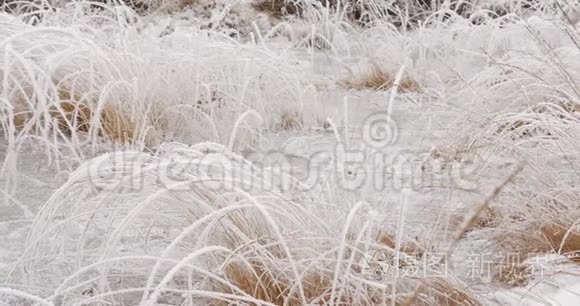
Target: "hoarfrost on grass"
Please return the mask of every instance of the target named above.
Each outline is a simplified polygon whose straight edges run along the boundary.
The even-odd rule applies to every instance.
[[[0,103],[1,143],[0,266],[0,302],[72,305],[85,303],[198,305],[203,303],[266,304],[418,304],[422,305],[493,304],[570,304],[577,297],[579,233],[580,45],[577,4],[526,1],[474,2],[466,7],[448,1],[437,7],[401,6],[401,2],[342,2],[303,1],[299,11],[271,12],[247,2],[203,1],[153,1],[146,6],[90,3],[85,1],[47,3],[39,13],[19,5],[0,15]]]

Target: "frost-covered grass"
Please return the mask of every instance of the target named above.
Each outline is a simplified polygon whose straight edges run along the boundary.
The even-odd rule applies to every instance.
[[[275,2],[277,10],[288,4],[300,9],[271,12],[256,2],[147,0],[145,5],[80,1],[66,2],[10,3],[10,13],[0,13],[0,106],[2,211],[8,211],[0,223],[6,247],[0,246],[0,278],[0,302],[11,304],[69,305],[204,305],[208,304],[281,305],[329,304],[368,305],[450,305],[568,303],[571,295],[558,289],[579,287],[580,199],[580,8],[564,1],[466,1],[463,7],[451,0],[427,5],[427,1],[326,1]],[[38,194],[44,205],[33,205],[27,190],[44,181],[56,181],[48,192]],[[47,163],[48,177],[26,165]]]

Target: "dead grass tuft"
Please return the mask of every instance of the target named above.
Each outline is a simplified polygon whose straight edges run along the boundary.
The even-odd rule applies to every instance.
[[[539,105],[532,107],[532,111],[536,113],[553,113],[561,119],[563,119],[566,117],[563,115],[578,115],[580,112],[580,104],[571,100],[560,99],[556,101],[547,103],[543,103]]]
[[[485,198],[483,202],[476,206],[472,207],[470,213],[465,217],[457,228],[454,235],[454,240],[450,249],[452,251],[458,240],[462,238],[468,230],[473,229],[475,225],[479,222],[485,221],[488,218],[481,216],[489,215],[493,221],[494,217],[491,212],[495,211],[490,209],[491,202],[495,200],[506,186],[514,181],[517,176],[521,173],[524,167],[524,164],[519,164],[512,172],[509,176],[505,178],[503,182],[494,188],[491,194]]]
[[[25,94],[17,94],[13,99],[13,123],[16,129],[23,129],[26,124],[32,117],[32,113],[29,108],[25,101]]]
[[[123,4],[129,7],[136,12],[142,15],[157,11],[168,13],[178,12],[188,7],[198,3],[200,0],[122,0]]]
[[[498,210],[492,207],[486,207],[474,220],[471,226],[476,229],[495,227],[502,219],[502,215],[498,211]]]
[[[223,265],[222,272],[226,280],[254,298],[278,305],[302,305],[302,301],[296,287],[296,281],[288,267],[287,259],[282,253],[274,252],[267,256],[255,256],[255,258],[269,258],[265,260],[249,260],[248,262],[228,261]],[[400,285],[401,289],[397,294],[395,305],[479,305],[476,299],[465,290],[446,279],[439,277],[433,277],[421,279],[401,277]],[[343,290],[341,296],[335,295],[335,301],[331,301],[334,263],[329,262],[329,266],[309,265],[309,269],[302,272],[301,283],[307,303],[319,305],[335,304],[350,305],[358,304],[375,305],[381,305],[386,302],[391,302],[391,296],[385,296],[384,290],[370,291],[368,296],[362,297],[354,296],[356,290]],[[406,254],[417,258],[423,256],[425,251],[416,242],[407,242],[402,244],[400,250]],[[381,232],[377,237],[378,242],[392,249],[396,247],[395,239],[390,235]],[[366,278],[369,271],[362,271],[354,264],[349,273]],[[225,293],[238,294],[226,285],[220,284],[214,289]],[[417,285],[415,291],[405,294],[403,288],[413,284]],[[372,260],[380,260],[378,256],[374,256]],[[391,276],[386,276],[385,281],[389,281]]]
[[[348,89],[356,89],[360,90],[364,89],[381,90],[389,90],[394,86],[395,80],[395,76],[394,76],[377,65],[372,65],[371,69],[365,74],[354,80],[344,80],[339,82],[339,85],[343,86]],[[403,93],[416,92],[420,92],[420,86],[418,82],[404,75],[398,87],[398,92]]]
[[[460,305],[464,306],[467,305],[481,305],[475,298],[462,289],[458,288],[447,281],[442,279],[437,280],[429,283],[428,292],[435,300],[437,305],[459,306]]]
[[[283,111],[280,117],[280,122],[276,124],[277,129],[282,130],[293,130],[302,128],[304,125],[302,114],[296,111]]]
[[[288,284],[276,278],[266,269],[259,263],[252,263],[250,267],[237,263],[231,263],[226,266],[224,270],[227,280],[239,288],[246,293],[254,297],[274,304],[281,305],[284,303],[284,293],[288,291]],[[229,289],[223,290],[228,291]]]
[[[551,253],[552,249],[547,241],[539,231],[530,230],[526,232],[504,231],[501,228],[499,234],[495,235],[492,239],[498,247],[506,253],[517,254],[523,258],[527,258],[537,254]]]
[[[527,285],[531,277],[531,267],[524,263],[520,260],[519,256],[511,257],[506,258],[494,268],[493,279],[498,282],[510,287],[523,287]]]
[[[285,16],[299,14],[301,10],[299,6],[295,2],[297,1],[291,0],[261,0],[253,4],[253,8],[260,13],[264,13],[268,15],[277,19],[281,19]]]
[[[518,255],[523,260],[542,254],[558,254],[562,255],[569,260],[575,262],[580,262],[580,232],[574,229],[570,230],[570,227],[554,222],[549,223],[529,225],[527,230],[521,230],[517,232],[505,232],[495,236],[494,239],[499,247],[509,253]],[[514,263],[514,269],[523,270]],[[510,278],[510,273],[504,278]],[[505,276],[499,275],[500,278]]]
[[[58,103],[51,112],[51,114],[59,130],[67,135],[71,135],[74,132],[89,132],[93,123],[98,122],[99,126],[97,130],[98,135],[110,141],[117,143],[130,143],[135,140],[135,135],[136,123],[128,116],[109,103],[105,103],[98,116],[94,104],[66,89],[59,89],[59,99]],[[97,115],[99,120],[94,120]]]
[[[273,272],[267,268],[260,262],[251,262],[250,265],[233,262],[229,262],[224,269],[226,279],[246,293],[255,298],[278,305],[301,305],[301,299],[298,292],[294,286],[294,281],[286,277],[285,273],[277,272]],[[301,281],[306,299],[311,302],[316,300],[320,302],[327,301],[330,297],[330,290],[332,287],[332,279],[320,272],[313,272],[306,275]],[[348,297],[342,297],[343,303],[348,303]],[[224,292],[228,292],[231,289],[223,288]]]
[[[570,100],[557,100],[549,102],[535,105],[522,113],[526,119],[521,119],[509,120],[498,127],[495,134],[500,135],[509,135],[512,140],[523,139],[534,136],[541,135],[550,137],[555,136],[549,125],[547,125],[537,118],[537,114],[541,114],[548,117],[556,118],[559,123],[567,124],[572,121],[575,122],[580,119],[580,104]],[[527,115],[536,115],[532,117]]]
[[[568,228],[560,224],[554,223],[549,223],[541,226],[540,230],[541,234],[545,237],[551,249],[563,255],[570,254],[574,254],[580,251],[580,233],[574,229],[569,230]]]
[[[431,278],[424,280],[418,285],[413,293],[406,300],[399,304],[400,305],[408,306],[415,305],[436,305],[459,306],[465,306],[467,305],[472,306],[481,305],[474,297],[464,290],[460,289],[444,279],[440,278]]]
[[[414,256],[415,257],[420,258],[424,255],[425,251],[418,243],[411,241],[407,241],[401,243],[399,251],[404,253],[410,256]],[[396,249],[396,239],[391,235],[384,232],[380,232],[377,238],[377,241],[386,246],[392,249]]]
[[[138,137],[137,128],[137,123],[128,115],[112,103],[105,102],[101,109],[97,109],[97,103],[86,97],[83,97],[63,87],[58,89],[48,110],[48,116],[53,127],[61,134],[69,137],[75,133],[79,132],[84,133],[95,132],[100,137],[108,141],[115,143],[132,143]],[[34,111],[30,109],[27,103],[21,102],[15,102],[14,124],[16,128],[20,129],[25,127],[33,118]],[[42,121],[31,123],[34,125],[41,124]],[[99,124],[95,128],[93,124]]]
[[[285,273],[271,271],[258,262],[253,262],[249,265],[233,262],[229,262],[224,269],[225,278],[234,285],[252,297],[278,305],[302,305],[301,300],[295,287],[295,282],[287,278]],[[421,281],[414,292],[406,296],[402,295],[397,297],[396,305],[481,305],[471,294],[442,278],[428,278]],[[314,271],[302,278],[302,284],[307,302],[318,305],[326,305],[331,304],[332,275]],[[390,301],[390,297],[380,295],[365,297],[367,305],[380,305],[386,301]],[[333,302],[345,305],[353,305],[357,300],[346,291],[341,296],[339,301]],[[224,292],[233,293],[225,285],[220,289]]]
[[[495,208],[491,207],[485,207],[474,219],[471,223],[468,224],[465,230],[464,235],[473,231],[488,228],[493,228],[499,225],[504,218],[502,214]],[[452,214],[450,218],[450,226],[457,228],[465,219],[465,214],[463,211],[459,211]]]

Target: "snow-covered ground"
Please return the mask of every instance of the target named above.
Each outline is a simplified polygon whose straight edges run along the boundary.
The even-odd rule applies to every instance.
[[[374,305],[578,305],[580,301],[580,56],[580,6],[570,1],[540,1],[529,7],[529,1],[473,1],[474,7],[457,15],[448,1],[432,10],[404,1],[339,1],[340,5],[319,6],[320,1],[302,1],[301,14],[282,17],[257,6],[258,1],[195,0],[191,1],[156,0],[144,12],[120,5],[54,1],[35,15],[23,9],[0,14],[0,192],[0,304],[13,305],[288,305],[321,304]],[[354,21],[352,7],[360,3],[365,24]],[[504,16],[494,16],[498,6],[505,7]],[[407,9],[384,14],[386,8]]]

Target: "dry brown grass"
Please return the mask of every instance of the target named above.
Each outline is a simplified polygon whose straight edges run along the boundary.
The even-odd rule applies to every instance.
[[[290,15],[294,15],[299,14],[301,10],[299,6],[295,4],[293,0],[261,0],[253,4],[253,8],[257,11],[268,15],[274,18],[280,19],[285,16]]]
[[[574,229],[569,230],[569,227],[564,226],[560,224],[554,223],[551,223],[540,226],[540,231],[547,241],[551,249],[559,253],[564,255],[569,254],[574,254],[580,251],[580,232]]]
[[[472,222],[468,224],[465,230],[463,238],[467,233],[478,230],[488,228],[494,228],[500,224],[504,217],[496,208],[492,207],[485,207],[473,220]],[[451,214],[449,223],[452,228],[456,228],[465,221],[465,211],[458,211]]]
[[[266,257],[256,254],[256,258],[266,258],[262,260],[249,260],[248,262],[226,261],[221,270],[226,280],[254,298],[278,305],[302,305],[302,300],[296,286],[296,281],[289,267],[288,258],[281,252],[273,251]],[[300,272],[303,276],[300,281],[307,303],[317,305],[339,304],[344,305],[382,305],[386,302],[391,303],[391,296],[379,289],[370,289],[365,296],[355,296],[364,293],[357,290],[365,290],[363,287],[351,290],[343,290],[342,294],[334,296],[335,300],[331,302],[334,275],[332,271],[335,263],[329,260],[328,266],[318,264],[310,266],[309,270]],[[479,305],[475,297],[459,286],[442,277],[417,278],[411,277],[401,277],[398,286],[400,286],[394,304],[399,305]],[[401,252],[416,258],[422,256],[425,251],[417,243],[411,242],[401,243]],[[381,232],[377,237],[376,241],[390,248],[396,248],[396,243],[392,236]],[[349,274],[364,278],[368,276],[355,265],[350,266]],[[236,294],[234,290],[223,284],[218,284],[212,289],[225,293]],[[405,293],[407,286],[416,287],[415,291]],[[392,279],[386,278],[387,283]]]
[[[490,207],[491,203],[495,200],[506,186],[514,181],[517,176],[521,173],[524,167],[524,164],[519,164],[508,177],[493,189],[492,193],[488,196],[479,204],[471,208],[471,210],[465,217],[456,229],[454,236],[454,240],[450,248],[451,253],[456,244],[469,230],[474,228],[477,223],[483,221],[477,221],[480,220],[486,220],[485,216],[483,219],[482,216],[489,215],[493,221],[494,216]]]
[[[261,263],[253,262],[250,266],[232,262],[225,267],[224,272],[227,280],[252,297],[278,305],[302,305],[301,300],[295,287],[291,293],[291,287],[295,286],[294,282],[286,278],[285,273],[273,273],[264,267]],[[417,289],[406,297],[402,295],[397,298],[394,305],[448,305],[452,306],[467,305],[481,305],[473,295],[442,278],[429,278],[421,280],[417,280],[418,284]],[[302,285],[307,302],[319,305],[326,305],[331,304],[332,275],[319,272],[312,272],[302,279]],[[386,301],[390,303],[390,298],[378,294],[370,297],[365,297],[366,305],[381,305]],[[346,293],[340,296],[340,301],[333,302],[344,305],[350,305],[359,304],[358,300]],[[224,292],[233,293],[225,285],[220,289]]]
[[[477,229],[494,227],[498,225],[501,221],[503,217],[498,210],[492,207],[487,207],[476,217],[471,225],[472,229]]]
[[[295,287],[291,293],[291,288],[295,285],[294,282],[286,277],[285,273],[275,273],[264,267],[262,262],[251,262],[250,265],[231,262],[224,269],[226,279],[246,293],[255,298],[278,305],[302,305],[300,296]],[[301,280],[301,284],[304,290],[305,297],[308,302],[318,301],[327,303],[330,298],[330,291],[332,287],[332,280],[329,276],[319,272],[313,272],[308,274]],[[349,303],[349,297],[341,297],[342,303]],[[230,289],[223,287],[224,292],[229,292]]]
[[[399,251],[404,253],[410,256],[413,256],[419,258],[423,256],[425,252],[424,248],[421,247],[418,243],[411,241],[401,242]],[[391,235],[384,232],[380,232],[377,238],[377,241],[391,249],[396,249],[396,239]]]
[[[171,13],[178,12],[199,3],[199,0],[173,0],[171,1],[164,1],[167,2],[160,6],[160,9],[164,11],[164,12]]]
[[[395,84],[395,76],[375,64],[364,74],[357,79],[349,79],[338,82],[340,85],[348,89],[355,89],[390,90]],[[398,87],[398,92],[403,93],[416,92],[420,92],[420,86],[418,82],[404,75]]]
[[[16,129],[22,129],[31,118],[32,114],[28,107],[24,101],[24,98],[20,95],[19,95],[13,99],[15,101],[13,105],[13,111],[14,113],[13,118],[13,122]]]
[[[572,115],[580,113],[580,103],[567,99],[559,99],[559,100],[544,104],[532,107],[532,111],[536,113],[554,112],[555,109],[558,109],[565,113]],[[555,114],[562,119],[564,118],[563,114]]]
[[[514,258],[505,258],[503,262],[501,262],[494,267],[493,279],[498,282],[510,287],[522,287],[527,285],[531,277],[531,267],[521,261],[523,261],[518,255]]]
[[[139,136],[137,130],[137,123],[127,114],[119,109],[114,103],[105,103],[97,115],[97,103],[66,88],[61,87],[57,90],[57,94],[52,96],[53,100],[48,110],[49,121],[51,121],[51,125],[60,133],[65,136],[70,136],[78,132],[87,133],[91,131],[93,124],[98,123],[99,126],[94,128],[94,132],[100,137],[114,143],[132,143]],[[20,129],[25,127],[33,118],[33,111],[28,104],[23,101],[21,96],[21,100],[15,103],[14,124],[16,128]],[[42,118],[37,122],[32,122],[33,125],[42,124]]]
[[[565,124],[570,122],[570,120],[576,120],[580,119],[580,104],[570,100],[558,100],[550,102],[538,104],[526,110],[527,113],[534,114],[541,114],[551,116],[558,119],[561,123]],[[537,119],[529,119],[525,120],[517,119],[501,124],[494,133],[498,135],[507,134],[514,140],[528,138],[536,135],[553,136],[554,133],[550,130],[549,126],[534,124]]]
[[[524,261],[528,259],[549,254],[559,254],[564,256],[561,259],[553,263],[580,262],[578,254],[580,250],[580,232],[573,230],[569,231],[569,226],[564,226],[560,224],[552,222],[548,222],[543,224],[533,222],[528,225],[528,229],[520,232],[509,232],[498,235],[493,238],[500,248],[502,254],[508,254],[508,256],[501,258],[501,262],[495,263],[493,276],[494,280],[511,287],[519,287],[527,285],[532,275],[530,265]]]
[[[96,110],[94,104],[84,99],[67,89],[59,89],[59,100],[57,105],[52,109],[51,113],[59,130],[67,135],[71,135],[74,132],[88,132],[91,128],[91,124],[95,123]],[[98,115],[99,126],[97,131],[98,135],[110,141],[117,143],[130,143],[135,140],[136,132],[136,123],[127,115],[120,111],[112,103],[105,103],[102,109]]]
[[[530,225],[527,231],[514,233],[514,232],[501,233],[492,238],[498,246],[505,253],[513,255],[510,262],[499,263],[495,270],[494,278],[503,283],[510,286],[521,286],[526,285],[529,277],[529,269],[523,262],[530,258],[544,254],[559,254],[573,262],[580,262],[580,233],[576,230],[568,230],[571,227],[552,222],[541,224]],[[518,260],[513,260],[513,256],[517,256]]]
[[[339,9],[341,13],[344,13],[347,20],[353,24],[364,26],[366,26],[372,19],[368,13],[373,10],[372,5],[369,5],[366,1],[354,0],[348,1],[347,6],[344,5],[343,1],[341,5],[338,5],[339,1],[335,0],[316,0],[312,1],[296,0],[256,0],[253,5],[254,9],[259,12],[264,13],[276,19],[280,19],[286,16],[297,16],[299,17],[304,15],[305,6],[315,4],[315,7],[319,6],[335,10]]]
[[[447,281],[443,279],[438,280],[432,281],[430,282],[427,290],[427,294],[433,297],[437,305],[459,306],[472,305],[481,305],[473,296],[469,294],[465,291],[453,285]]]
[[[497,245],[509,255],[507,258],[490,258],[488,263],[490,266],[493,280],[509,287],[519,287],[527,285],[531,277],[530,267],[524,263],[525,260],[539,252],[547,253],[549,250],[545,242],[526,235],[501,234],[502,238]],[[461,238],[463,239],[467,233],[487,229],[498,230],[498,228],[506,218],[513,220],[518,218],[514,216],[501,214],[495,207],[485,207],[466,227]],[[451,226],[456,228],[465,221],[464,213],[459,212],[451,215]]]
[[[424,306],[438,305],[457,306],[472,306],[481,305],[474,296],[452,284],[443,278],[430,278],[428,279],[422,280],[411,295],[401,303],[397,303],[397,305],[408,306]]]
[[[298,112],[294,111],[283,111],[280,117],[280,121],[276,124],[276,128],[279,130],[293,130],[302,128],[304,125],[302,114]]]
[[[121,0],[124,4],[132,9],[136,12],[140,14],[147,14],[156,11],[164,12],[169,13],[177,12],[195,4],[199,3],[199,0]]]

